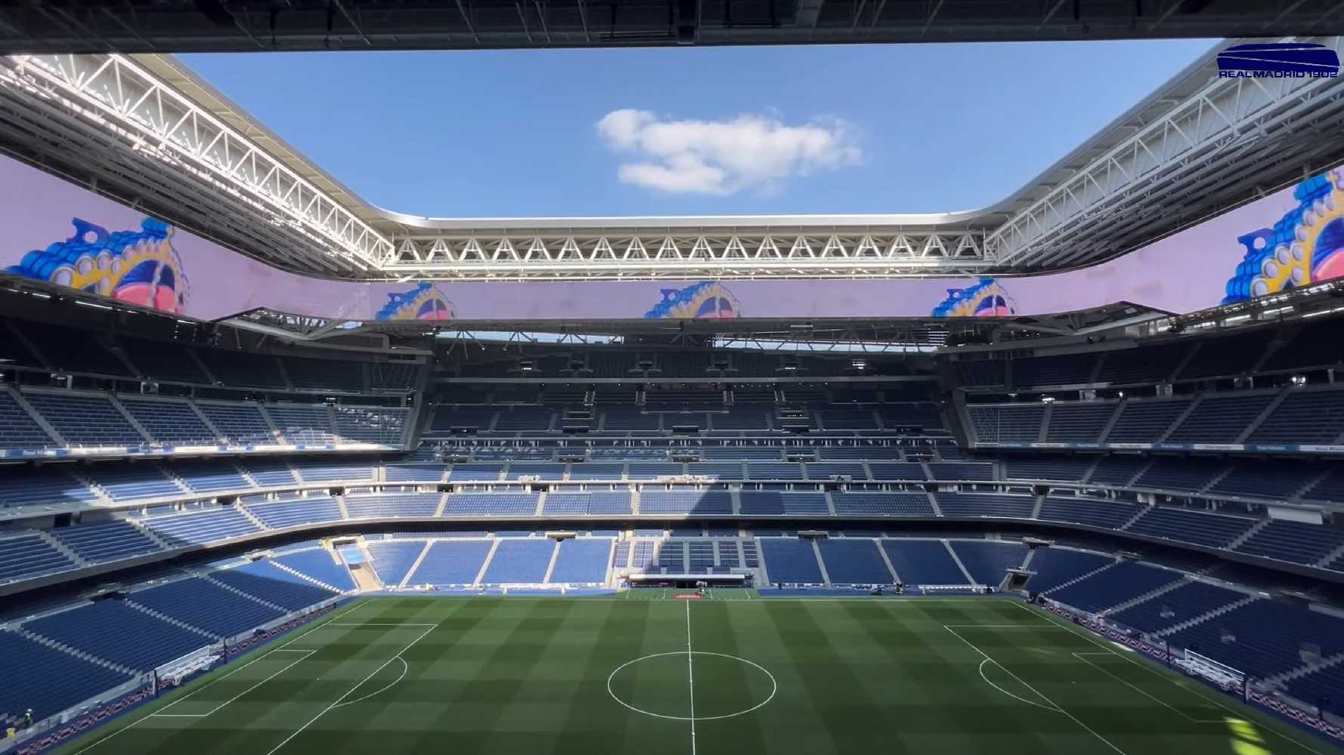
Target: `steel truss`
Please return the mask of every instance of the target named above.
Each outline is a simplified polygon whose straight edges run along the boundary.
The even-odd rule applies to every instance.
[[[233,196],[252,206],[262,222],[289,227],[308,237],[322,251],[362,269],[372,268],[392,251],[390,243],[339,201],[332,199],[264,149],[123,55],[10,56],[6,79],[11,88],[39,97],[119,134],[127,148],[149,159],[167,163],[169,169],[191,173],[215,190]]]
[[[693,231],[653,233],[646,232],[604,233],[600,231],[555,235],[518,233],[505,235],[411,236],[397,238],[395,254],[381,266],[385,272],[449,278],[536,279],[758,278],[891,277],[895,275],[944,274],[972,274],[986,264],[982,231],[940,232],[877,229],[857,235],[848,229],[793,231],[762,228],[726,234]]]
[[[280,143],[202,82],[171,80],[171,61],[108,55],[34,55],[0,58],[0,147],[249,254],[292,269],[326,275],[370,279],[499,280],[761,278],[876,278],[1037,272],[1090,264],[1127,252],[1320,169],[1344,162],[1344,79],[1216,79],[1210,53],[1014,196],[983,211],[937,215],[465,220],[411,218],[371,207]],[[1321,38],[1344,54],[1344,38]]]
[[[1268,189],[1302,178],[1306,172],[1330,167],[1341,158],[1341,151],[1328,134],[1344,124],[1344,77],[1259,79],[1221,78],[1194,66],[1198,85],[1173,102],[1157,102],[1158,112],[1143,108],[1118,122],[1133,133],[1100,150],[1076,168],[1052,177],[1052,185],[987,236],[987,243],[997,251],[999,266],[1040,270],[1102,259],[1135,248],[1132,239],[1165,235],[1252,197],[1244,195],[1248,186]],[[1314,38],[1344,54],[1344,37]],[[1185,82],[1175,81],[1168,88],[1182,87]]]

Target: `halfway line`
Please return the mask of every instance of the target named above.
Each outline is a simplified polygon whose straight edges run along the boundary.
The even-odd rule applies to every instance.
[[[696,755],[696,719],[694,697],[694,686],[692,640],[690,617],[690,600],[684,601],[685,607],[687,638],[687,652],[690,705],[691,751],[692,755]]]

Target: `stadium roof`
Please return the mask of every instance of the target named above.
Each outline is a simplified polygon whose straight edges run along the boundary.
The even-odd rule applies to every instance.
[[[1159,0],[1144,3],[1125,0],[986,2],[979,0],[611,0],[601,4],[578,0],[458,0],[454,2],[407,2],[403,0],[290,0],[284,3],[246,3],[229,0],[123,0],[114,7],[96,3],[12,3],[0,8],[0,52],[147,52],[376,49],[449,49],[836,43],[855,42],[921,42],[1310,35],[1344,33],[1344,12],[1335,0],[1268,2],[1261,0]]]
[[[1120,255],[1344,160],[1344,143],[1336,137],[1344,121],[1344,78],[1260,79],[1218,78],[1213,50],[1009,197],[983,210],[931,214],[603,218],[423,218],[382,209],[367,203],[170,56],[18,55],[0,59],[0,148],[246,253],[290,269],[334,277],[388,279],[653,279],[788,277],[879,277],[1037,272],[1089,264]],[[1340,50],[1344,38],[1317,40]]]

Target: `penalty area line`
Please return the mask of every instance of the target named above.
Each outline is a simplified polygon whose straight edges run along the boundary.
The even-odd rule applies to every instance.
[[[1107,652],[1162,678],[1175,687],[1206,701],[1241,719],[1245,714],[1214,698],[1207,695],[1195,687],[1188,687],[1149,665],[1147,661],[1131,657],[1138,653],[1130,652],[1122,653],[1106,643],[1111,641],[1097,638],[1090,630],[1063,623],[1063,619],[1044,609],[1035,609],[1021,602],[1012,602],[1031,615],[1039,615],[1052,624],[1078,636]],[[1287,742],[1316,755],[1323,755],[1320,751],[1279,730],[1277,726],[1265,725],[1262,729],[1272,733]],[[1203,685],[1199,682],[1193,682],[1194,685]]]
[[[1054,711],[1065,716],[1094,736],[1112,750],[1121,755],[1128,755],[1124,751],[1083,721],[1021,678],[1000,662],[994,659],[951,627],[944,625],[944,628],[970,647],[984,659],[1000,668],[1012,678],[1052,706]],[[981,664],[982,678],[986,680],[983,673],[984,660]],[[996,685],[990,685],[1002,692],[1003,690]],[[1022,700],[1015,695],[1011,696],[1017,699]]]
[[[424,626],[428,628],[394,655],[381,664],[348,690],[339,698],[297,729],[265,754],[273,755],[327,713],[340,706],[355,692],[372,678],[395,660],[399,660],[404,664],[403,655],[437,628],[438,624],[416,624],[414,625],[393,625],[397,626]]]
[[[371,603],[366,600],[357,600],[355,604],[340,612],[336,613],[313,625],[305,628],[299,634],[283,643],[278,648],[274,648],[266,654],[283,649],[296,642],[316,630],[339,618],[346,616],[358,609]],[[145,715],[120,728],[113,731],[76,751],[73,755],[80,755],[152,718],[152,715]],[[207,686],[218,680],[212,680],[202,686]],[[259,656],[250,663],[263,656]]]
[[[151,714],[150,717],[167,718],[203,718],[214,714],[276,677],[313,655],[317,651],[310,649],[294,649],[276,648],[238,668],[226,675],[192,691],[187,695],[172,702],[159,711]],[[273,673],[255,683],[236,695],[223,702],[206,712],[197,714],[176,714],[163,712],[183,702],[217,682],[230,677],[258,661],[277,653],[299,653],[303,655]]]
[[[696,724],[692,640],[690,609],[690,601],[684,601],[687,636],[687,650],[688,678],[690,705],[690,717],[691,751],[692,755],[696,755]]]

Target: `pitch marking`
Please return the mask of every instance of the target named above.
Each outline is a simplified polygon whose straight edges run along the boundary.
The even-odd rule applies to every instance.
[[[1042,609],[1039,613],[1023,603],[1015,601],[1012,602],[1030,615],[1043,617],[1048,620],[1046,625],[1055,626],[1080,636],[1111,654],[1123,658],[1127,661],[1163,679],[1174,686],[1209,702],[1239,718],[1246,714],[1237,710],[1214,698],[1209,697],[1197,689],[1180,684],[1143,662],[1130,657],[1130,654],[1123,654],[1099,640],[1089,630],[1075,630],[1069,625],[1063,624],[1051,613]],[[1276,735],[1282,739],[1316,755],[1324,755],[1319,751],[1280,731],[1274,726],[1265,726],[1264,729]]]
[[[425,631],[405,646],[399,652],[377,667],[359,682],[349,689],[343,695],[289,735],[265,755],[273,755],[327,713],[341,705],[346,699],[394,660],[403,660],[401,656],[434,630],[439,625],[435,624],[408,624],[370,623],[368,624],[340,624],[335,626],[395,626],[428,627]]]
[[[694,701],[694,685],[692,640],[690,614],[690,600],[684,601],[687,636],[687,648],[688,680],[690,704],[690,719],[691,749],[692,755],[696,755],[696,719]]]
[[[1083,653],[1075,652],[1071,654],[1076,658],[1127,686],[1146,697],[1186,718],[1189,722],[1204,724],[1224,724],[1223,719],[1197,719],[1180,709],[1160,699],[1139,687],[1106,669],[1101,665],[1087,659],[1089,655],[1100,656],[1113,656],[1115,653]]]
[[[772,686],[771,694],[763,701],[743,710],[726,714],[710,716],[698,715],[696,721],[706,721],[728,719],[743,716],[758,710],[773,700],[777,693],[778,687],[777,680],[766,668],[750,660],[734,655],[708,651],[692,651],[696,655],[716,656],[738,661],[756,668],[770,679]],[[689,717],[664,714],[642,709],[628,703],[617,696],[612,688],[612,683],[616,675],[626,668],[640,662],[656,658],[683,655],[685,651],[674,651],[652,654],[633,659],[617,667],[609,676],[607,682],[607,690],[612,699],[627,709],[645,715],[666,720],[689,721]]]
[[[1026,682],[1001,663],[997,661],[968,640],[951,627],[944,625],[944,628],[973,649],[986,660],[995,664],[1011,677],[1052,706],[1055,711],[1067,717],[1083,728],[1120,755],[1127,755],[1124,751],[1073,714],[1063,708],[1031,685]],[[996,685],[992,685],[997,689],[1003,690]]]
[[[324,620],[312,626],[306,628],[297,635],[269,652],[273,652],[285,648],[314,631],[337,619],[345,616],[364,606],[369,605],[369,601],[361,601],[341,612],[331,615]],[[114,737],[152,718],[152,715],[146,715],[110,733],[106,736],[94,741],[77,751],[73,755],[81,755],[86,752]]]
[[[189,692],[188,694],[170,703],[158,712],[152,713],[149,717],[174,718],[202,718],[212,715],[252,691],[311,656],[316,650],[288,649],[282,647],[274,649],[239,667],[228,674]],[[183,702],[217,682],[230,677],[258,661],[275,653],[302,653],[302,657],[295,660],[231,698],[219,704],[205,713],[193,714],[176,714],[163,712]]]

